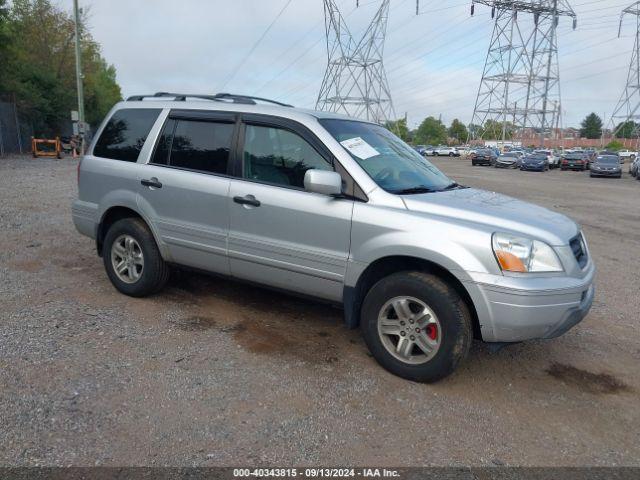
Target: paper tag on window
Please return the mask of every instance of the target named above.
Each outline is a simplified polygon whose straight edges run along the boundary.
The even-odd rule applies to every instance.
[[[340,142],[346,149],[354,155],[363,160],[379,155],[380,153],[360,137],[357,137]]]

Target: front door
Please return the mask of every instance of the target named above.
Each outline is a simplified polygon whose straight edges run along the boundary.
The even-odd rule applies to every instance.
[[[241,179],[231,180],[229,196],[230,228],[229,233],[229,253],[231,274],[237,277],[305,294],[336,301],[342,301],[343,283],[349,251],[353,201],[305,191],[303,183],[305,172],[310,169],[334,170],[329,155],[320,153],[303,137],[311,134],[297,132],[291,126],[257,121],[246,123],[240,148],[242,155]]]

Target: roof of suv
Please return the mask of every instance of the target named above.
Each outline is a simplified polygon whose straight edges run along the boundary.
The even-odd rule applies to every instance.
[[[210,95],[188,94],[158,92],[151,95],[140,95],[132,96],[118,105],[127,108],[134,107],[143,108],[152,106],[157,108],[188,109],[226,111],[249,113],[257,113],[289,118],[299,114],[310,116],[319,119],[331,119],[354,120],[368,122],[365,120],[357,119],[341,114],[330,112],[299,108],[263,98],[240,95],[224,94]]]

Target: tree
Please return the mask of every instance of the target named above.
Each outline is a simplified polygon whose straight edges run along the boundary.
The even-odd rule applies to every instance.
[[[446,143],[447,137],[447,130],[445,126],[441,121],[430,116],[428,117],[421,123],[416,132],[415,139],[416,143],[421,144],[427,144],[436,145]]]
[[[448,131],[448,135],[459,143],[466,142],[469,136],[468,131],[465,125],[457,119],[454,119]]]
[[[385,127],[406,142],[410,142],[410,134],[409,130],[407,126],[407,120],[404,118],[398,120],[392,121],[390,120],[385,123]]]
[[[4,86],[5,78],[7,74],[6,70],[1,66],[6,63],[10,49],[11,36],[9,18],[9,12],[6,0],[0,0],[0,92],[5,90]]]
[[[482,133],[482,127],[479,125],[471,123],[468,128],[469,136],[470,139],[476,139],[480,137]]]
[[[599,116],[595,113],[591,113],[582,121],[580,133],[581,137],[589,139],[596,139],[601,137],[602,133],[603,122]]]
[[[638,128],[640,128],[640,125],[639,125],[633,121],[625,121],[627,122],[622,122],[617,125],[615,130],[616,132],[616,138],[636,138],[638,135]]]
[[[503,129],[504,131],[504,136],[505,140],[512,140],[515,130],[515,128],[511,122],[500,122],[495,120],[489,119],[484,124],[481,131],[481,135],[484,139],[501,140],[503,139]]]
[[[623,149],[624,147],[623,143],[617,140],[614,140],[605,146],[606,150],[614,151],[618,151]]]
[[[11,33],[11,42],[4,58],[0,59],[0,91],[15,95],[20,113],[34,128],[36,135],[56,136],[69,123],[70,110],[77,110],[74,45],[74,21],[70,14],[62,10],[50,0],[13,0],[8,15],[8,22]],[[80,24],[80,37],[84,79],[86,120],[95,126],[114,104],[121,99],[121,92],[116,80],[115,69],[102,58],[99,47],[85,27],[86,19],[82,18]],[[0,31],[2,28],[2,7],[7,0],[0,0]]]

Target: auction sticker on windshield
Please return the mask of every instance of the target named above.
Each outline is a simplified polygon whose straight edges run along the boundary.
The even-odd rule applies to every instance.
[[[348,151],[359,158],[363,160],[379,155],[379,152],[370,145],[364,140],[360,137],[356,137],[340,142]]]

